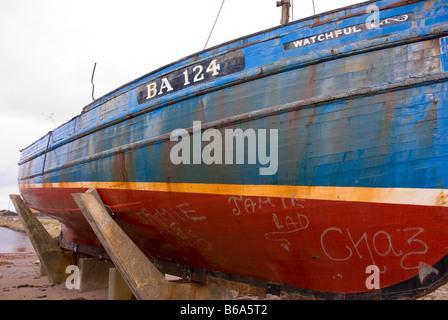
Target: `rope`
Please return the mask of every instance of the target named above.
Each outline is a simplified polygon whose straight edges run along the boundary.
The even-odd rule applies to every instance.
[[[291,0],[291,21],[294,21],[294,4],[293,0]]]
[[[206,48],[212,34],[215,26],[219,17],[224,4],[225,0],[223,0],[217,16],[214,23],[208,38],[205,44],[204,49]]]

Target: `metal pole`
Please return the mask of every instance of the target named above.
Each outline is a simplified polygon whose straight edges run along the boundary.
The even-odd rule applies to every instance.
[[[282,7],[282,11],[281,24],[286,24],[289,22],[290,14],[290,9],[291,5],[290,0],[280,0],[282,1],[277,1],[277,7]]]

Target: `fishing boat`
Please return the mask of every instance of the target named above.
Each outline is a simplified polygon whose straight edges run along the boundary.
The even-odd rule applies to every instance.
[[[430,292],[446,282],[448,269],[448,17],[448,3],[444,0],[367,1],[291,22],[198,52],[147,74],[105,95],[83,108],[80,114],[21,151],[18,182],[21,195],[28,206],[62,222],[61,247],[87,252],[99,252],[104,249],[71,196],[95,188],[116,222],[149,259],[162,270],[196,281],[206,276],[259,286],[271,294],[327,299],[399,299],[414,298]],[[288,0],[279,4],[287,9]]]

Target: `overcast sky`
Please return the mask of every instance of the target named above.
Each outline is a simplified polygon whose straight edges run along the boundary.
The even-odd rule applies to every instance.
[[[97,63],[95,74],[95,99],[126,83],[162,66],[203,49],[223,0],[125,0],[0,0],[0,143],[1,147],[0,166],[0,209],[15,209],[9,199],[9,194],[18,194],[17,179],[20,150],[80,113],[83,107],[91,102],[92,87],[90,82],[94,64]],[[281,9],[276,7],[276,0],[226,0],[219,19],[207,47],[279,25]],[[313,14],[312,0],[293,0],[293,20],[301,19]],[[316,13],[360,2],[352,0],[315,0]]]

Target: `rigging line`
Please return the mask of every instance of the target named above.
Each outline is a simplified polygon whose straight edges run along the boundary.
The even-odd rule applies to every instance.
[[[295,1],[291,0],[291,21],[294,21],[294,2]]]
[[[313,8],[314,15],[316,15],[315,6],[314,0],[312,0]]]
[[[204,49],[206,48],[212,34],[215,26],[219,17],[224,4],[225,0],[223,0],[217,16],[214,23],[208,38],[205,44]]]

